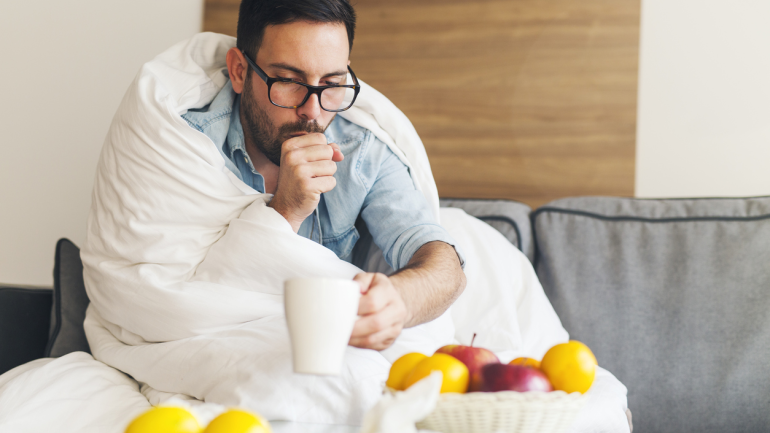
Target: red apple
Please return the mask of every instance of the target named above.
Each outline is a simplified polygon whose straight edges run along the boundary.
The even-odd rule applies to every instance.
[[[472,346],[473,339],[470,346],[458,345],[446,345],[437,350],[436,353],[443,353],[452,356],[465,364],[469,371],[469,381],[468,392],[479,391],[481,368],[489,364],[500,364],[500,361],[494,353],[486,349]]]
[[[534,368],[519,365],[501,364],[491,364],[483,367],[480,373],[481,379],[480,391],[484,392],[511,391],[525,392],[530,391],[538,391],[549,392],[553,390],[552,386],[546,375],[539,370]]]

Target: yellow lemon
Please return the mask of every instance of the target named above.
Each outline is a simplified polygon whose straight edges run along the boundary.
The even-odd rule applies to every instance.
[[[519,357],[508,363],[511,365],[517,365],[531,367],[539,369],[541,362],[533,358],[523,357]]]
[[[135,418],[128,426],[124,433],[201,433],[201,428],[196,418],[190,412],[183,408],[179,407],[154,407]]]
[[[244,410],[238,409],[230,409],[213,419],[205,429],[203,433],[271,433],[271,429],[269,423],[260,416]]]
[[[429,375],[433,371],[440,371],[444,374],[440,392],[445,393],[450,392],[465,393],[468,387],[469,377],[469,372],[464,363],[449,355],[441,353],[437,353],[419,362],[414,368],[406,377],[404,381],[404,389],[408,388],[415,383]]]
[[[594,380],[597,363],[595,356],[586,345],[578,341],[570,340],[569,342],[556,345],[549,349],[542,359],[540,368],[547,376],[556,390],[561,390],[569,393],[576,392],[585,393],[591,386]]]
[[[405,389],[404,382],[406,377],[414,368],[418,363],[427,358],[423,353],[409,353],[399,358],[392,364],[386,386],[395,390],[401,391]]]

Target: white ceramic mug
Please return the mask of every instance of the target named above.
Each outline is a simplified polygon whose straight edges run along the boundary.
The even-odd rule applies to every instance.
[[[323,278],[296,278],[285,281],[284,286],[285,291],[284,306],[291,341],[294,372],[299,373],[322,375],[340,375],[345,351],[350,338],[357,315],[359,300],[361,296],[359,283],[352,280]]]

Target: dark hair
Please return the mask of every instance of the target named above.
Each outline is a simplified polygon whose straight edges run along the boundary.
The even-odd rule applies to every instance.
[[[346,27],[350,50],[352,50],[356,20],[356,15],[354,9],[347,0],[241,0],[237,28],[237,48],[251,55],[255,59],[264,35],[265,28],[270,25],[288,24],[297,21],[307,21],[325,23],[343,23]]]

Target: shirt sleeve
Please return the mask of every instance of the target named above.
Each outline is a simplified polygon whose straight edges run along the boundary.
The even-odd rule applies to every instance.
[[[405,267],[416,251],[426,243],[434,241],[444,242],[455,248],[463,268],[465,264],[463,255],[455,241],[443,227],[436,223],[431,210],[423,194],[417,190],[406,165],[383,143],[375,138],[375,145],[380,147],[372,153],[379,154],[379,158],[366,158],[373,162],[379,160],[379,169],[368,171],[378,173],[364,201],[361,214],[375,243],[383,252],[385,260],[395,270]]]

